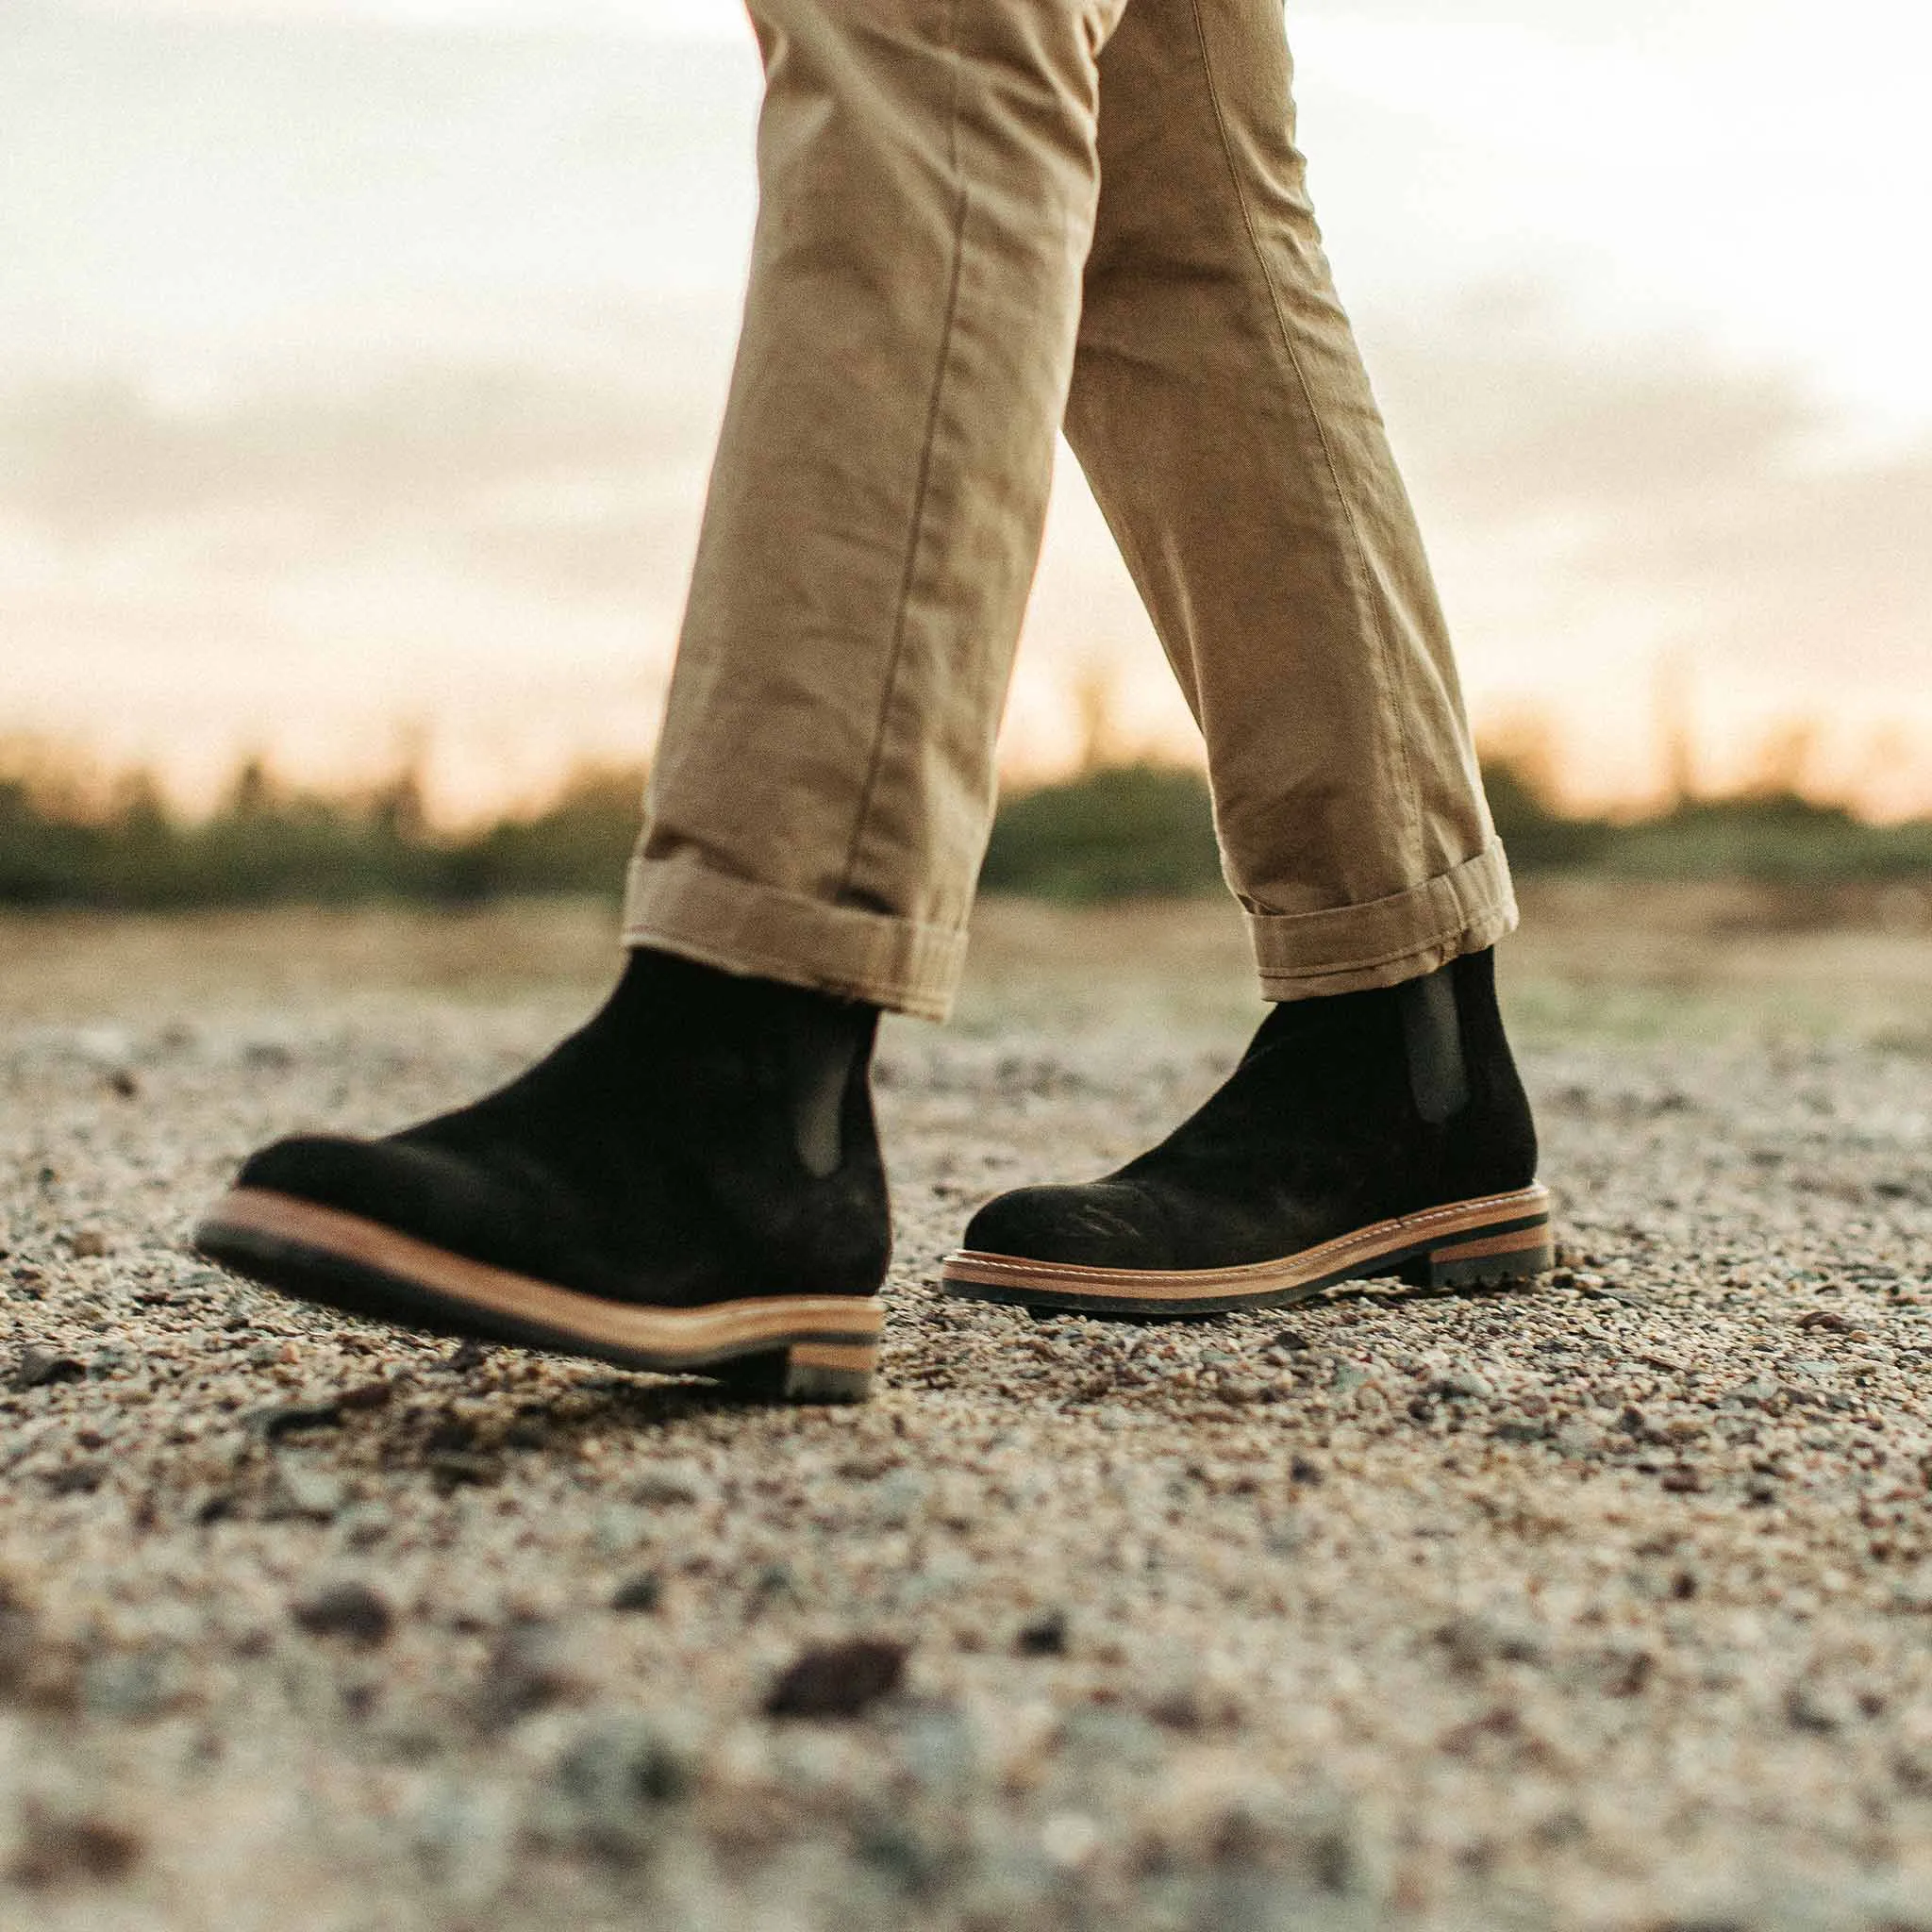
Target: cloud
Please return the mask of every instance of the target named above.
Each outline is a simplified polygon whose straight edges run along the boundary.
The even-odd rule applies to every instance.
[[[629,742],[635,741],[675,627],[724,375],[724,341],[708,308],[676,325],[612,321],[603,355],[573,360],[548,337],[524,360],[423,359],[237,388],[192,407],[168,406],[132,381],[21,387],[0,398],[0,632],[33,643],[36,660],[12,704],[55,691],[68,717],[154,711],[174,680],[192,675],[196,708],[258,742],[278,674],[304,692],[305,726],[330,709],[340,739],[373,716],[502,713],[506,735],[541,702],[545,743],[597,742],[613,689],[634,679]],[[1786,375],[1733,368],[1681,340],[1607,343],[1578,335],[1532,290],[1500,289],[1458,308],[1369,321],[1370,359],[1447,590],[1472,689],[1484,704],[1538,698],[1624,744],[1579,791],[1642,782],[1655,665],[1666,652],[1690,665],[1719,724],[1790,710],[1932,725],[1923,684],[1932,610],[1932,441],[1853,448],[1832,410]],[[1051,755],[1069,681],[1101,658],[1121,663],[1128,719],[1182,742],[1189,731],[1102,528],[1070,476],[1022,662],[1012,741],[1028,758]]]
[[[206,799],[241,751],[268,751],[297,775],[364,778],[393,758],[399,721],[431,727],[431,788],[442,808],[465,813],[541,792],[579,757],[638,758],[648,745],[700,507],[723,373],[715,344],[658,363],[638,354],[634,375],[572,368],[554,337],[537,360],[426,362],[256,382],[190,407],[166,405],[135,381],[21,386],[0,398],[0,635],[8,670],[5,724],[91,745],[108,760],[149,763],[189,798]],[[620,365],[637,345],[620,324],[604,345]],[[691,346],[668,327],[659,347]]]
[[[130,380],[41,384],[0,398],[0,517],[87,560],[119,554],[205,560],[230,573],[282,571],[359,552],[436,552],[461,568],[538,577],[564,594],[636,593],[640,574],[664,565],[666,542],[684,529],[702,477],[718,400],[714,370],[658,383],[564,374],[536,366],[416,364],[324,387],[274,383],[195,408],[163,406]]]
[[[475,33],[546,31],[595,32],[651,38],[716,40],[744,38],[748,31],[740,10],[709,0],[71,0],[71,10],[94,15],[158,21],[264,22],[277,24],[365,22],[381,27]]]
[[[1699,637],[1743,670],[1777,670],[1813,682],[1822,697],[1841,689],[1848,675],[1921,682],[1932,620],[1932,436],[1877,448],[1852,443],[1837,412],[1786,373],[1734,368],[1681,339],[1604,344],[1574,340],[1535,297],[1501,291],[1453,315],[1379,334],[1373,362],[1419,496],[1467,542],[1534,527],[1552,532],[1545,566],[1583,596],[1666,603],[1691,612]]]

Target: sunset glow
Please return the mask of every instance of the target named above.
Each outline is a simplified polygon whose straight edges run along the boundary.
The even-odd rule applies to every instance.
[[[422,748],[439,809],[458,819],[539,794],[579,760],[641,760],[654,733],[728,364],[753,205],[757,61],[728,0],[625,4],[31,0],[0,12],[0,734],[57,741],[108,764],[146,762],[186,798],[205,798],[246,751],[311,780],[365,778]],[[1660,794],[1674,743],[1701,788],[1779,775],[1888,817],[1932,810],[1932,387],[1923,249],[1906,238],[1932,187],[1916,96],[1932,53],[1932,25],[1907,6],[1848,0],[1824,28],[1790,0],[1636,1],[1609,15],[1574,0],[1483,0],[1446,21],[1423,0],[1290,7],[1317,203],[1431,541],[1480,727],[1536,749],[1567,798],[1635,807]],[[1094,507],[1066,461],[1008,721],[1008,769],[1038,774],[1076,758],[1103,711],[1107,751],[1191,756],[1193,734]]]

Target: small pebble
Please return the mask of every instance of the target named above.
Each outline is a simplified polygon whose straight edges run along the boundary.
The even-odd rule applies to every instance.
[[[394,1625],[394,1615],[387,1597],[371,1586],[356,1579],[327,1583],[291,1604],[291,1615],[296,1623],[312,1635],[341,1637],[361,1647],[374,1647],[387,1641]]]
[[[92,1883],[109,1883],[126,1877],[146,1850],[142,1835],[125,1822],[92,1808],[72,1808],[30,1796],[21,1806],[18,1845],[6,1875],[18,1885],[35,1890]]]
[[[658,1572],[648,1571],[636,1574],[619,1584],[610,1597],[610,1607],[618,1612],[654,1613],[661,1607],[663,1596],[663,1579]]]
[[[64,1382],[76,1382],[84,1379],[87,1372],[84,1364],[75,1358],[29,1345],[20,1351],[10,1379],[11,1386],[16,1390],[25,1391]]]
[[[504,1630],[492,1644],[474,1704],[478,1721],[486,1729],[501,1728],[548,1706],[575,1696],[585,1688],[585,1673],[572,1644],[557,1626],[541,1619],[519,1619]]]
[[[840,1643],[810,1648],[800,1653],[774,1682],[763,1703],[766,1714],[774,1718],[854,1719],[900,1688],[910,1646],[897,1640],[861,1637]]]
[[[1022,1625],[1016,1635],[1013,1647],[1016,1654],[1023,1657],[1058,1657],[1066,1654],[1069,1637],[1069,1618],[1063,1609],[1052,1608],[1031,1619]]]

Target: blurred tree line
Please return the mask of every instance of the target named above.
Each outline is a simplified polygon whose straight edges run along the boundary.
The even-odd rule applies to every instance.
[[[511,895],[617,890],[637,824],[641,782],[636,773],[591,769],[575,774],[545,808],[461,834],[440,833],[427,823],[420,780],[410,772],[363,792],[324,793],[281,786],[259,761],[244,764],[214,813],[196,821],[171,809],[145,774],[121,777],[102,798],[56,768],[0,768],[0,905],[156,909],[202,906],[393,899],[457,904]]]
[[[1724,798],[1682,800],[1667,811],[1630,824],[1565,814],[1555,808],[1531,769],[1502,757],[1484,760],[1484,776],[1496,825],[1517,872],[1591,871],[1636,878],[1739,878],[1794,885],[1932,879],[1932,820],[1890,826],[1869,825],[1840,806],[1816,803],[1790,790],[1757,791]],[[1076,901],[1213,890],[1222,884],[1207,783],[1195,771],[1139,764],[1097,769],[1065,782],[1020,794],[1001,806],[982,876],[984,888]]]
[[[215,811],[197,820],[175,811],[142,773],[97,789],[44,758],[0,760],[0,905],[141,909],[389,898],[456,905],[501,896],[618,891],[638,822],[641,779],[635,772],[591,769],[575,774],[545,808],[457,834],[429,824],[418,777],[408,772],[364,792],[323,793],[284,786],[258,761],[243,766]],[[1880,827],[1786,789],[1681,802],[1664,813],[1628,824],[1559,813],[1530,764],[1490,758],[1485,774],[1497,824],[1518,871],[1588,870],[1642,878],[1743,878],[1805,885],[1932,877],[1932,821]],[[1096,765],[1065,781],[1011,794],[999,809],[982,875],[985,889],[1077,902],[1219,891],[1222,881],[1206,778],[1192,769],[1135,762]]]

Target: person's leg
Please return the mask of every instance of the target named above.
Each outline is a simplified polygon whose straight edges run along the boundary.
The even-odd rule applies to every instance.
[[[1290,55],[1274,0],[1137,0],[1101,59],[1103,185],[1066,428],[1131,569],[1205,736],[1226,874],[1246,912],[1264,993],[1276,1000],[1396,983],[1494,942],[1515,924],[1508,876],[1482,794],[1444,623],[1413,515],[1321,245],[1295,140]]]
[[[1065,407],[1097,190],[1095,60],[1121,0],[754,0],[770,81],[760,142],[762,196],[749,305],[627,906],[626,938],[739,972],[759,973],[938,1019],[949,1008],[992,808],[997,724],[1043,526],[1056,432]]]
[[[1134,0],[1101,59],[1101,198],[1066,426],[1204,732],[1225,872],[1246,913],[1264,995],[1279,1003],[1227,1085],[1161,1146],[1096,1184],[1018,1190],[980,1210],[946,1272],[959,1291],[1093,1309],[1207,1308],[1291,1298],[1336,1278],[1409,1269],[1444,1280],[1534,1273],[1548,1262],[1548,1230],[1532,1124],[1496,1009],[1491,948],[1516,922],[1507,868],[1483,797],[1444,625],[1416,525],[1319,241],[1294,137],[1291,60],[1274,0]]]
[[[288,1292],[396,1322],[575,1350],[645,1368],[702,1370],[797,1397],[863,1394],[873,1371],[891,1229],[867,1076],[878,1008],[942,1016],[958,973],[963,924],[991,815],[996,724],[1043,522],[1055,433],[1064,408],[1095,198],[1096,61],[1118,0],[751,0],[769,78],[758,149],[762,197],[745,324],[625,924],[632,961],[605,1009],[533,1070],[480,1103],[379,1141],[302,1136],[258,1153],[196,1234],[204,1253]]]

